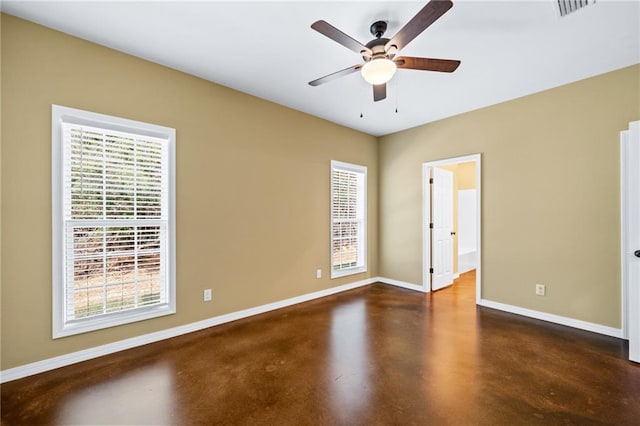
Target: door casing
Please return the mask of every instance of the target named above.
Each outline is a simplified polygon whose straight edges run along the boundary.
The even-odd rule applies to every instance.
[[[621,156],[621,237],[621,243],[622,299],[621,303],[622,311],[622,327],[623,337],[629,339],[629,359],[636,362],[640,362],[640,259],[634,255],[634,251],[640,249],[640,120],[629,124],[629,130],[621,132],[620,152]]]

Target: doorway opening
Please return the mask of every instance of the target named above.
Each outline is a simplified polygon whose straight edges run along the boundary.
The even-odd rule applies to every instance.
[[[475,154],[423,163],[423,291],[428,292],[453,285],[456,279],[463,273],[466,277],[475,275],[476,303],[479,303],[481,296],[481,154]]]

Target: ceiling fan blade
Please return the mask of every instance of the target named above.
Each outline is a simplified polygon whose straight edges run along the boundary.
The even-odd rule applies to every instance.
[[[382,100],[386,98],[386,83],[385,83],[377,85],[373,85],[373,92],[374,102],[376,102]]]
[[[449,0],[431,0],[385,45],[385,51],[389,51],[390,48],[395,45],[398,51],[403,48],[451,8],[454,4]]]
[[[315,21],[311,26],[311,28],[340,44],[353,51],[360,54],[365,54],[370,57],[372,54],[371,50],[359,42],[325,21],[323,20]]]
[[[455,71],[461,63],[459,60],[439,59],[412,57],[397,57],[394,61],[398,68],[430,71],[445,72],[449,73]]]
[[[328,82],[341,77],[348,75],[357,71],[361,69],[363,65],[359,64],[342,70],[332,73],[317,79],[309,82],[308,84],[312,86],[317,86]]]

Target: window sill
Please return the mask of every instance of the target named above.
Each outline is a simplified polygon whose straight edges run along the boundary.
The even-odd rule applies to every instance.
[[[347,269],[345,269],[337,271],[331,271],[331,279],[334,279],[343,277],[357,274],[367,272],[367,270],[366,266],[362,266],[360,267],[355,267]]]
[[[173,314],[176,312],[175,307],[166,304],[152,307],[141,308],[133,310],[103,315],[94,318],[90,318],[71,321],[65,324],[54,324],[52,336],[55,339],[98,330],[140,321],[159,317]]]

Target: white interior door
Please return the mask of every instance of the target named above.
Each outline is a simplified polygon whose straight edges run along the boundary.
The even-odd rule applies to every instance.
[[[623,203],[623,264],[627,297],[627,308],[629,348],[629,359],[636,362],[640,362],[640,121],[630,123],[629,130],[621,133],[622,167],[622,178],[624,191],[622,195]]]
[[[432,189],[432,225],[432,266],[433,270],[431,284],[431,290],[437,290],[453,283],[453,172],[435,167],[431,171],[431,176],[433,180]]]

